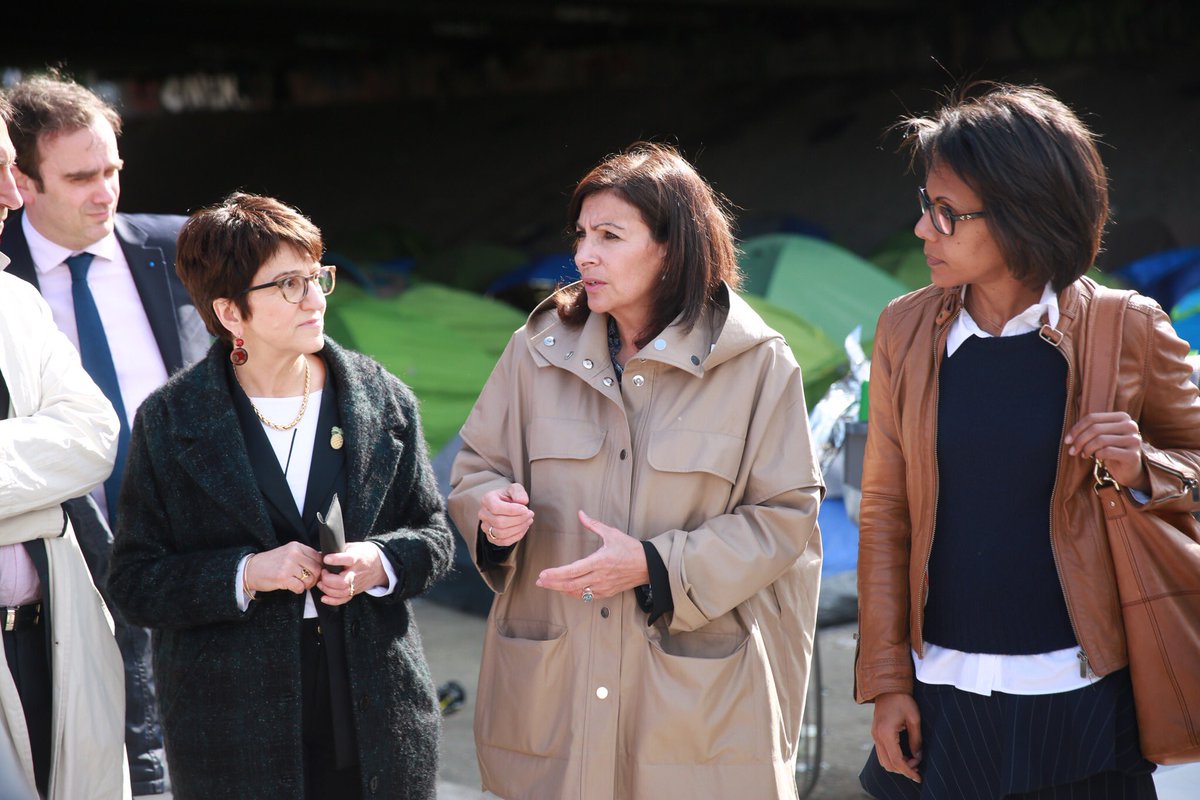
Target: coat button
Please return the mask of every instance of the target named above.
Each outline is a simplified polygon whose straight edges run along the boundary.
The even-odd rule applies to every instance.
[[[665,350],[667,344],[664,339],[658,338],[660,339],[655,340],[653,344],[654,348],[659,351]]]
[[[350,627],[350,632],[352,637],[357,637],[358,633],[359,626],[357,621],[352,621]]]
[[[626,460],[627,456],[627,452],[625,449],[621,449],[619,456],[620,460]]]
[[[600,612],[602,617],[606,619],[610,616],[610,612],[608,607],[603,607]]]
[[[609,691],[606,687],[602,686],[596,689],[596,695],[599,699],[603,700],[608,697]]]
[[[543,344],[548,347],[551,347],[555,345],[555,337],[551,336],[546,336],[543,340]]]
[[[645,378],[641,375],[635,375],[632,379],[633,386],[640,387],[645,383]]]
[[[378,790],[379,780],[377,774],[370,779],[369,786],[371,792],[375,794]]]
[[[605,377],[602,382],[607,387],[611,387],[615,381],[610,377]]]
[[[590,359],[586,359],[582,362],[585,369],[592,369],[594,365],[593,361]]]
[[[697,355],[692,355],[691,358],[691,363],[698,366],[700,363],[700,359]]]

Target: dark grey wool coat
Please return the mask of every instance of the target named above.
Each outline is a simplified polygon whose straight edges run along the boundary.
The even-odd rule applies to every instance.
[[[280,546],[249,460],[225,373],[230,345],[218,341],[202,361],[176,375],[142,404],[134,424],[108,584],[111,599],[130,622],[155,629],[155,668],[174,794],[178,800],[232,798],[295,800],[304,796],[300,644],[303,597],[283,591],[260,595],[244,614],[237,607],[234,583],[239,561],[246,555]],[[381,545],[399,579],[394,593],[382,598],[360,595],[343,607],[342,617],[364,798],[434,798],[440,718],[434,689],[407,599],[423,592],[450,567],[453,547],[410,390],[370,358],[344,350],[328,339],[322,354],[336,389],[345,441],[345,465],[349,495],[342,502],[347,540],[369,539]]]

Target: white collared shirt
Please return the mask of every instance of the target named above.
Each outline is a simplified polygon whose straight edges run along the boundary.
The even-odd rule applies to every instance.
[[[167,381],[167,371],[127,261],[115,234],[111,233],[81,251],[75,251],[52,242],[35,229],[27,214],[22,214],[21,222],[35,267],[41,292],[51,309],[55,324],[78,349],[79,343],[71,286],[71,273],[64,260],[77,252],[89,252],[95,257],[88,271],[88,283],[96,303],[112,355],[126,416],[130,428],[137,410],[148,395]],[[103,484],[92,492],[103,513],[108,513]]]
[[[1081,677],[1078,647],[1034,655],[1004,655],[969,653],[926,643],[924,660],[913,651],[916,678],[926,684],[952,685],[961,690],[986,696],[994,692],[1021,695],[1037,695],[1065,692],[1085,687],[1096,680],[1096,676],[1089,672]],[[1001,332],[1000,337],[1021,335],[1040,330],[1044,320],[1055,327],[1060,315],[1057,296],[1048,283],[1039,301],[1008,321]],[[979,327],[964,305],[947,334],[946,357],[950,358],[970,337],[993,338],[991,334]]]

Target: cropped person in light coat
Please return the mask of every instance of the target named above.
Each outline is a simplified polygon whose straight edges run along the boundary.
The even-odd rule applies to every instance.
[[[576,233],[576,261],[582,280],[545,301],[514,335],[461,432],[465,445],[454,466],[449,510],[496,596],[488,621],[474,723],[484,789],[504,798],[795,797],[795,755],[813,641],[821,551],[816,519],[822,484],[809,439],[801,372],[784,340],[735,294],[738,278],[729,221],[712,190],[672,148],[641,143],[595,167],[576,187],[567,215]]]
[[[433,798],[435,790],[440,713],[408,599],[425,591],[449,566],[453,545],[423,440],[415,399],[407,387],[372,359],[342,349],[322,335],[326,296],[334,287],[334,269],[319,264],[323,243],[318,229],[299,212],[272,198],[238,194],[193,215],[180,232],[178,270],[217,341],[204,360],[177,375],[145,401],[135,421],[109,581],[109,593],[129,620],[156,629],[154,660],[176,799]],[[328,515],[334,496],[339,500],[347,543],[343,553],[320,553],[317,514]]]
[[[120,800],[131,795],[124,740],[124,687],[121,657],[113,632],[113,622],[92,580],[62,503],[89,491],[108,476],[116,456],[118,421],[110,403],[87,374],[74,347],[55,326],[50,309],[32,286],[3,272],[9,259],[0,253],[0,606],[0,653],[0,747],[21,772],[19,776],[5,774],[4,795],[32,797],[35,788],[47,800]],[[22,205],[12,176],[14,153],[7,131],[8,108],[0,95],[0,232],[9,211]]]

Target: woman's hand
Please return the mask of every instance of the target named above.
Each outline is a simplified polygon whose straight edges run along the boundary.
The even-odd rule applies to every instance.
[[[1068,454],[1090,459],[1095,457],[1101,460],[1111,476],[1122,486],[1147,492],[1151,489],[1149,478],[1144,467],[1142,451],[1142,439],[1137,422],[1124,412],[1097,412],[1086,415],[1077,422],[1066,435],[1065,442],[1069,447]]]
[[[307,545],[293,541],[271,550],[251,555],[246,562],[243,575],[245,587],[251,592],[285,590],[301,595],[316,585],[322,570],[320,553]]]
[[[913,697],[906,693],[887,693],[876,697],[871,731],[880,764],[888,771],[902,775],[918,783],[922,780],[917,768],[921,760],[922,739],[920,727],[920,713]],[[907,731],[908,747],[912,757],[905,757],[900,746],[900,733]]]
[[[600,599],[614,596],[624,591],[649,582],[648,568],[642,542],[617,529],[592,519],[581,510],[577,514],[583,526],[603,539],[603,546],[593,554],[564,566],[543,570],[536,581],[537,586],[581,598],[589,587],[593,597]]]
[[[374,544],[360,541],[348,543],[342,553],[331,553],[324,556],[324,564],[331,566],[339,566],[343,568],[338,574],[325,569],[321,570],[318,586],[324,596],[320,599],[325,605],[338,606],[347,603],[357,594],[374,587],[387,584],[388,578],[382,564],[382,550]]]
[[[490,491],[483,496],[479,513],[479,520],[481,528],[491,543],[500,546],[509,546],[515,544],[523,538],[533,523],[535,513],[528,507],[529,499],[526,489],[520,483],[513,483],[507,488]]]

